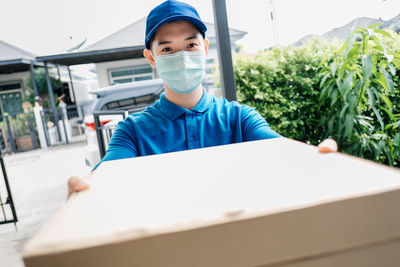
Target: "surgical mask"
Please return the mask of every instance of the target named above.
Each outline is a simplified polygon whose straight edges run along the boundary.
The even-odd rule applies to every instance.
[[[159,74],[164,81],[175,93],[186,94],[193,92],[201,83],[204,77],[204,73],[206,60],[204,51],[178,51],[180,52],[157,56],[155,58],[155,63]]]

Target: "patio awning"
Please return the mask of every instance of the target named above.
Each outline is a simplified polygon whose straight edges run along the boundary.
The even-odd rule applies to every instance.
[[[30,70],[30,65],[32,61],[27,59],[11,59],[13,60],[8,60],[0,61],[0,74],[9,74],[17,72],[28,71]],[[45,64],[41,63],[34,62],[33,65],[36,66],[42,66]]]
[[[53,55],[37,57],[36,60],[38,62],[45,62],[54,64],[59,65],[66,65],[66,66],[82,64],[97,63],[109,61],[121,60],[125,59],[142,58],[143,54],[144,45],[139,45],[141,46],[136,46],[116,48],[110,49],[89,51],[68,53]]]

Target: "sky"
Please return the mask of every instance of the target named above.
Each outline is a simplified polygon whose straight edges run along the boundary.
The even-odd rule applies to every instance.
[[[150,10],[163,1],[159,0],[114,0],[110,1],[98,0],[0,0],[0,40],[2,40],[39,55],[47,55],[60,53],[87,38],[87,46],[147,15]],[[278,45],[288,45],[309,34],[322,34],[332,29],[346,24],[357,17],[381,18],[386,21],[400,13],[400,0],[275,0],[275,13]],[[228,19],[229,26],[249,33],[240,42],[245,52],[251,53],[274,45],[274,36],[270,14],[273,6],[271,0],[226,0]],[[196,8],[204,21],[214,22],[212,0],[185,0]]]

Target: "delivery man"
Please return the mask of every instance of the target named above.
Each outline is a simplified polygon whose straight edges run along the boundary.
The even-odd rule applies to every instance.
[[[149,14],[146,22],[145,47],[143,54],[152,67],[156,69],[163,81],[165,91],[156,103],[140,113],[132,114],[119,124],[110,141],[106,154],[96,168],[105,161],[171,152],[250,141],[274,138],[280,137],[254,109],[236,102],[230,102],[222,98],[217,98],[208,94],[202,85],[209,46],[209,42],[205,35],[207,29],[194,7],[182,2],[169,0],[154,8]],[[90,186],[78,177],[71,177],[68,182],[69,188],[69,194],[86,189]],[[336,151],[336,143],[332,140],[326,140],[318,146],[322,152]]]

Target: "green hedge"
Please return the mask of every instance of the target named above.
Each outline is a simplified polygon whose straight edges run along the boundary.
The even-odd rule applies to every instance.
[[[395,166],[400,166],[400,83],[399,79],[400,69],[400,58],[399,51],[400,37],[394,33],[388,33],[378,29],[376,25],[366,29],[359,28],[345,43],[334,42],[330,43],[321,39],[314,40],[301,47],[287,47],[275,48],[253,55],[238,55],[234,62],[238,101],[253,107],[264,117],[273,129],[284,136],[316,145],[328,136],[338,141],[340,151]]]

